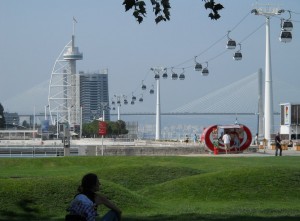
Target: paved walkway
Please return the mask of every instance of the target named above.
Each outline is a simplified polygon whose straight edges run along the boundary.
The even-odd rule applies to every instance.
[[[147,140],[119,140],[109,139],[105,138],[103,142],[105,147],[106,155],[108,150],[114,148],[119,150],[124,149],[122,153],[118,153],[122,155],[172,155],[189,156],[212,157],[268,157],[275,156],[275,150],[260,150],[256,151],[257,146],[252,146],[242,153],[235,153],[227,154],[223,153],[216,155],[206,150],[203,145],[191,143],[186,144],[179,142],[168,142],[164,141],[160,142]],[[58,147],[62,148],[61,140],[53,140],[41,141],[39,138],[34,140],[1,140],[0,145],[0,151],[4,147],[8,148],[16,146],[21,147],[28,147],[26,148],[35,147],[39,147],[41,148],[46,147],[50,147],[54,148]],[[96,146],[100,146],[103,140],[99,138],[94,139],[89,139],[75,140],[71,141],[71,146],[84,147],[90,146],[94,150]],[[300,151],[292,150],[283,150],[283,156],[300,156]],[[131,152],[134,150],[138,151],[135,153]],[[78,154],[81,155],[86,155],[84,154]],[[150,150],[147,152],[148,148]]]
[[[223,153],[216,155],[215,155],[212,153],[195,154],[187,155],[189,156],[193,156],[212,157],[274,157],[275,155],[275,150],[266,150],[265,152],[262,150],[257,151],[259,152],[254,152],[246,151],[242,153],[235,153],[227,154]],[[283,150],[282,152],[282,156],[300,156],[300,151],[290,150]],[[187,156],[186,154],[185,156]]]

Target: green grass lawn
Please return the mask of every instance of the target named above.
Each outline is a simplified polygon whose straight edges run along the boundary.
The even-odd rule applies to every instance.
[[[66,207],[72,199],[83,175],[89,172],[93,172],[99,175],[102,185],[102,191],[112,199],[123,211],[124,221],[154,221],[165,220],[216,221],[223,220],[238,221],[242,220],[271,221],[296,221],[300,220],[300,157],[282,157],[162,157],[71,157],[16,159],[0,159],[0,221],[9,220],[19,221],[28,220],[63,220]],[[100,208],[100,214],[105,212],[105,208]]]

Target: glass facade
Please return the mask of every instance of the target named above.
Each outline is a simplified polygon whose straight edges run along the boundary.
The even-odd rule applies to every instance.
[[[82,123],[87,123],[92,121],[96,119],[102,118],[104,113],[105,122],[110,120],[109,100],[108,79],[108,73],[89,73],[79,72],[80,78],[80,104],[82,108]]]

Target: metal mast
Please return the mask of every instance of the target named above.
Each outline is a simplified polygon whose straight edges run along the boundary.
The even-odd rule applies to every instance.
[[[160,80],[158,79],[156,80],[157,84],[157,91],[156,108],[156,133],[155,140],[160,140],[161,132],[161,116],[160,99]]]
[[[155,140],[160,140],[161,136],[161,115],[160,98],[160,78],[162,74],[166,71],[166,68],[160,67],[154,67],[156,68],[151,68],[151,69],[155,74],[156,85],[157,87],[156,91],[157,95],[156,104],[156,131]]]
[[[272,77],[271,56],[270,33],[270,17],[272,16],[281,14],[282,11],[275,7],[271,7],[271,5],[267,4],[269,5],[257,5],[256,8],[251,11],[256,15],[261,15],[265,17],[266,19],[266,44],[265,67],[265,89],[264,112],[264,131],[265,139],[267,139],[268,145],[269,146],[271,138],[271,134],[274,132],[274,128],[273,105],[273,100]]]

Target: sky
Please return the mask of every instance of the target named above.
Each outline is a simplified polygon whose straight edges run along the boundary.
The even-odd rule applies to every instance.
[[[274,82],[283,82],[285,86],[274,88],[274,95],[283,93],[287,89],[299,87],[300,77],[299,51],[300,47],[300,7],[299,0],[271,0],[267,1],[243,0],[218,0],[225,8],[220,11],[221,18],[216,21],[208,17],[209,11],[205,10],[203,0],[171,0],[171,20],[167,22],[155,23],[150,1],[146,0],[148,13],[143,23],[138,24],[132,15],[132,11],[126,12],[121,0],[117,1],[107,0],[28,0],[24,1],[14,0],[0,0],[0,77],[0,99],[5,111],[32,114],[34,109],[38,112],[43,112],[48,98],[48,88],[52,70],[55,61],[64,47],[71,39],[73,28],[73,16],[78,22],[75,29],[75,43],[83,54],[83,60],[77,62],[77,71],[92,72],[108,68],[110,100],[115,96],[126,96],[130,102],[132,93],[138,98],[143,95],[144,102],[133,105],[122,106],[122,112],[155,112],[156,97],[147,93],[153,83],[155,88],[154,74],[150,67],[167,67],[169,76],[173,66],[173,71],[179,74],[184,70],[186,79],[183,81],[161,80],[161,108],[163,112],[168,112],[254,73],[260,68],[265,69],[265,18],[250,13],[256,2],[263,4],[269,3],[279,8],[292,11],[291,16],[294,26],[292,43],[283,43],[278,40],[280,32],[280,18],[289,19],[289,12],[271,19],[271,31],[272,73]],[[236,50],[226,50],[227,34],[229,30],[231,38],[241,43],[243,57],[242,61],[234,61],[231,56]],[[205,66],[208,60],[209,75],[205,77],[193,69],[195,56],[198,56],[197,61]],[[300,102],[299,93],[289,93],[281,98],[280,102]],[[147,87],[147,92],[141,90],[142,81]],[[248,98],[243,96],[243,100]]]

